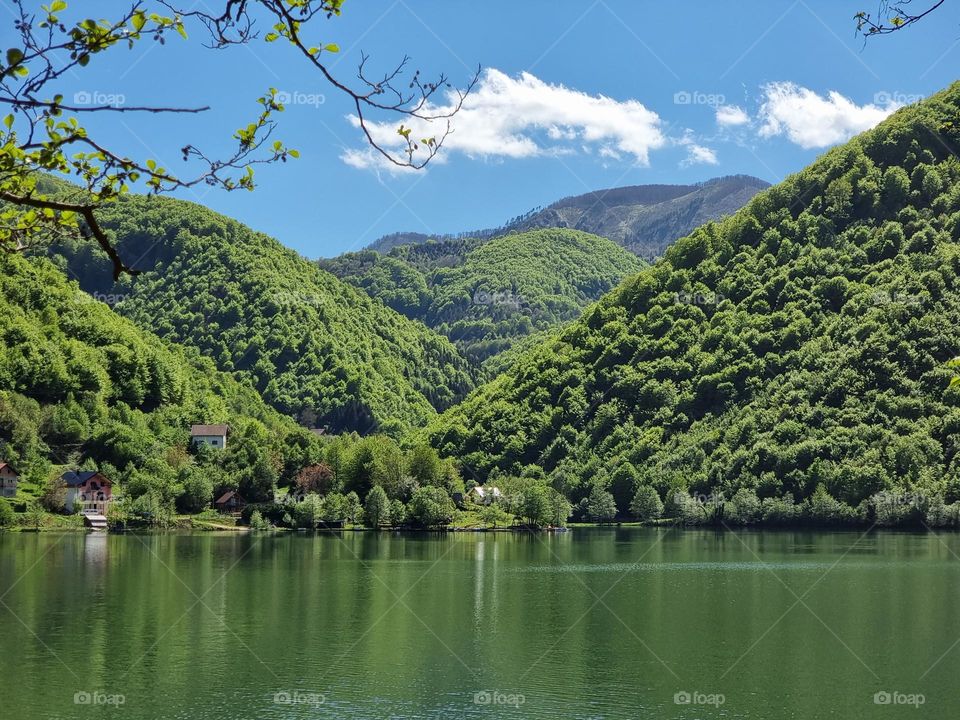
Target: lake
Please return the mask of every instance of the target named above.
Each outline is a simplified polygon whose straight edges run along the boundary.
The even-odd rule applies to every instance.
[[[960,710],[960,536],[872,532],[723,532],[672,529],[600,528],[558,534],[452,533],[40,535],[0,533],[0,716],[5,719],[122,717],[131,719],[344,718],[957,718]]]

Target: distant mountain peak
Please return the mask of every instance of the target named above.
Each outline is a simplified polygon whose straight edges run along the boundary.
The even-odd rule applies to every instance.
[[[608,238],[643,257],[652,258],[660,256],[671,242],[690,233],[700,225],[733,213],[748,202],[756,193],[770,186],[766,181],[749,175],[730,175],[691,184],[655,184],[628,186],[603,189],[561,199],[545,207],[538,207],[508,221],[499,227],[453,234],[435,235],[411,232],[399,232],[384,236],[369,245],[368,249],[383,253],[401,245],[469,238],[489,239],[509,232],[551,227],[560,227],[580,230]]]

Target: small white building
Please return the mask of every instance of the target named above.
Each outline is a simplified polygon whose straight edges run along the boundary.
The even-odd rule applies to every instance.
[[[224,424],[219,424],[215,425],[191,425],[191,441],[193,445],[205,445],[219,449],[225,449],[227,445],[227,439],[229,432],[229,426]]]
[[[8,463],[0,461],[0,497],[13,497],[16,495],[19,478],[17,471]]]
[[[501,499],[502,495],[501,491],[495,486],[488,487],[480,485],[477,485],[470,490],[468,494],[471,500],[477,504],[488,505]]]

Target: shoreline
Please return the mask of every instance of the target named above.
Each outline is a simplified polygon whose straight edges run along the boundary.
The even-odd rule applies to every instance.
[[[537,528],[516,526],[491,528],[473,527],[377,527],[353,526],[337,528],[296,528],[276,527],[268,529],[254,529],[246,525],[232,525],[213,523],[199,523],[177,524],[167,527],[136,526],[121,529],[99,530],[84,526],[57,526],[37,528],[14,527],[0,528],[0,534],[92,534],[115,535],[140,534],[227,534],[242,535],[259,533],[272,534],[394,533],[413,534],[461,534],[484,533],[537,534],[560,535],[580,530],[661,529],[687,531],[746,532],[835,532],[871,534],[875,532],[935,535],[941,532],[951,534],[960,533],[960,528],[934,528],[924,525],[895,526],[855,524],[820,524],[766,525],[762,524],[730,525],[688,524],[668,521],[655,523],[628,522],[614,523],[571,523],[565,527]]]

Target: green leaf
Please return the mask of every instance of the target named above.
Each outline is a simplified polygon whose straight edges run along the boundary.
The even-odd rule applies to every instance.
[[[20,49],[16,48],[11,48],[7,50],[6,55],[7,64],[10,66],[15,66],[23,59],[24,55]]]
[[[132,16],[131,22],[137,32],[140,32],[145,25],[147,21],[146,16],[142,11],[139,11]]]
[[[324,46],[325,50],[332,53],[339,53],[340,49],[339,45],[335,43],[331,43]]]

